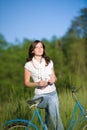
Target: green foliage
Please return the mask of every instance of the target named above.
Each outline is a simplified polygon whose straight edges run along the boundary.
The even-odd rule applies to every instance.
[[[70,27],[73,31],[75,35],[73,35],[72,31],[68,30],[65,36],[64,36],[60,39],[58,39],[54,36],[52,40],[48,41],[45,39],[42,40],[44,43],[46,47],[46,52],[48,56],[52,59],[54,63],[54,67],[57,78],[56,87],[62,101],[62,99],[61,95],[68,101],[63,94],[63,93],[66,88],[66,92],[72,85],[75,86],[84,86],[84,90],[87,91],[86,84],[87,86],[87,40],[85,36],[86,33],[87,35],[87,31],[84,24],[84,21],[87,15],[87,9],[84,9],[82,14],[77,19],[73,20],[73,26]],[[3,122],[9,119],[15,118],[18,117],[23,117],[28,118],[27,112],[26,109],[26,100],[32,98],[34,93],[34,89],[24,87],[24,65],[26,61],[26,59],[28,55],[28,49],[32,41],[28,39],[24,39],[24,41],[20,44],[15,45],[11,45],[7,42],[6,41],[2,35],[0,35],[0,121]],[[65,102],[66,104],[66,100],[60,104],[62,114],[63,112],[66,116],[71,114],[70,113],[72,108],[70,108],[71,105],[69,101],[68,104],[69,108],[66,108],[65,113],[64,113],[63,108]],[[84,36],[82,35],[84,37],[77,37],[77,29],[78,29],[80,25],[80,24],[74,24],[74,22],[79,22],[81,21],[81,26],[83,25],[84,28],[79,28],[84,32]],[[87,94],[85,94],[85,98],[87,99]],[[64,122],[65,121],[67,120],[63,118]],[[74,30],[75,28],[76,26],[76,30]],[[66,111],[69,110],[69,112]]]
[[[86,38],[87,40],[87,8],[84,8],[80,10],[80,16],[75,17],[73,21],[72,19],[72,23],[68,31],[67,30],[67,34],[70,36],[68,37],[72,37],[79,38],[77,37],[82,38]]]

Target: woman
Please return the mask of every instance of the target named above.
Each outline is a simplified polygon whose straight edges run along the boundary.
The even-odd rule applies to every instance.
[[[41,41],[37,40],[36,40],[30,45],[29,49],[27,61],[25,64],[24,69],[24,82],[27,87],[35,87],[35,94],[34,98],[43,97],[44,100],[40,103],[38,107],[46,109],[45,110],[45,122],[47,126],[47,130],[63,130],[63,127],[59,112],[59,103],[57,95],[56,88],[54,83],[55,83],[57,79],[56,78],[53,66],[53,62],[50,58],[46,56],[45,50],[45,46],[44,45]],[[30,78],[32,77],[33,81],[32,83],[30,79]]]

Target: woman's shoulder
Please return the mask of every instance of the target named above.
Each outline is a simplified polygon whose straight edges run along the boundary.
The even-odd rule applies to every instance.
[[[51,58],[50,63],[51,64],[53,64],[53,60]]]
[[[31,61],[28,61],[24,64],[27,65],[31,64]]]
[[[53,68],[53,61],[51,59],[48,65],[49,66]]]
[[[32,68],[32,63],[33,62],[29,61],[25,63],[24,68],[29,69],[31,66]]]

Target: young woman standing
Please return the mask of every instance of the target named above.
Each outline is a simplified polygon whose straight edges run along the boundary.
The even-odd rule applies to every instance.
[[[34,98],[43,97],[44,100],[40,103],[38,107],[46,109],[45,110],[45,121],[47,128],[47,130],[64,130],[60,116],[59,111],[59,103],[57,94],[55,85],[56,79],[57,81],[55,74],[53,65],[53,61],[48,57],[47,58],[45,50],[45,46],[42,41],[36,40],[30,45],[30,47],[29,48],[27,62],[25,63],[24,70],[24,82],[27,87],[35,87],[35,93]],[[32,77],[33,81],[32,83],[30,79],[30,78]]]

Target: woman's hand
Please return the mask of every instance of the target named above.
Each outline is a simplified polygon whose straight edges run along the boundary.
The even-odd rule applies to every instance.
[[[43,80],[42,79],[39,83],[38,81],[38,86],[46,87],[48,84],[48,82]]]
[[[48,84],[53,84],[55,81],[55,77],[51,77],[48,82]]]
[[[55,75],[51,75],[50,79],[48,81],[49,86],[50,85],[56,82],[57,79]]]

